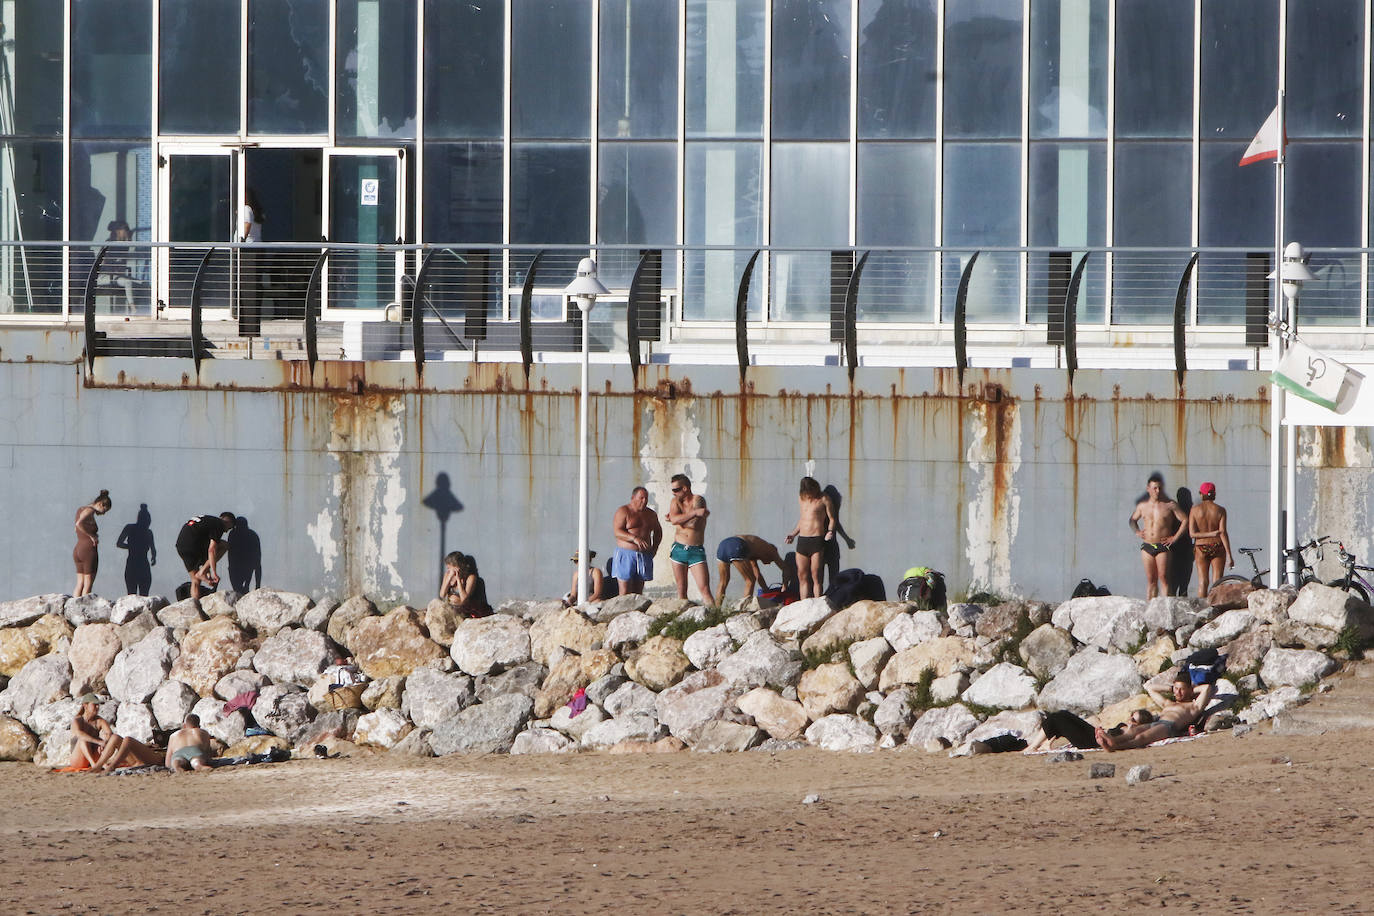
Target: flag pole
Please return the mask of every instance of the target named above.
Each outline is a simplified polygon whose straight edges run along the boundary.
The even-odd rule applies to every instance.
[[[1270,495],[1269,531],[1270,587],[1277,588],[1284,580],[1284,561],[1281,549],[1282,541],[1280,537],[1281,518],[1280,505],[1284,477],[1282,471],[1284,449],[1282,443],[1285,392],[1275,383],[1271,383],[1271,428],[1269,485]],[[1284,217],[1285,109],[1284,90],[1280,87],[1277,100],[1278,122],[1277,154],[1275,160],[1275,200],[1274,273],[1272,318],[1276,321],[1284,316],[1282,285],[1282,268]],[[1285,345],[1283,337],[1271,321],[1270,328],[1270,351],[1275,369],[1283,354]],[[1293,525],[1290,515],[1287,526]]]

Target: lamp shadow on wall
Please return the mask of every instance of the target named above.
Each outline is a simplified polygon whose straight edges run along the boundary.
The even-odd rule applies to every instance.
[[[228,534],[229,549],[227,559],[228,575],[232,589],[240,595],[262,586],[262,548],[259,534],[250,527],[246,517],[240,516],[236,518],[235,526]]]
[[[126,525],[118,537],[116,546],[127,551],[124,574],[127,594],[147,596],[151,588],[152,572],[151,568],[156,562],[156,549],[151,524],[151,516],[146,504],[141,504],[135,521]]]
[[[422,499],[422,504],[435,513],[440,525],[438,575],[436,581],[436,592],[443,579],[443,558],[448,552],[446,536],[447,523],[452,515],[463,511],[464,506],[452,491],[449,474],[441,472],[436,475],[434,489]]]

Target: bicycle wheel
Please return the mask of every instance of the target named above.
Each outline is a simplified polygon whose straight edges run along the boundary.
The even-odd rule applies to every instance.
[[[1338,579],[1327,583],[1332,587],[1347,590],[1359,597],[1363,603],[1368,604],[1370,603],[1369,595],[1363,586],[1358,583],[1352,582],[1347,587],[1343,579]]]
[[[1249,577],[1233,574],[1228,574],[1219,578],[1213,583],[1213,587],[1228,583],[1242,583],[1254,585],[1256,587],[1263,587],[1256,583],[1256,577]]]

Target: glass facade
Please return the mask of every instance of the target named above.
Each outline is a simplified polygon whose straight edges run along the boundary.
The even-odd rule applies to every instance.
[[[158,245],[230,238],[250,180],[268,199],[270,242],[354,235],[428,243],[529,248],[498,259],[505,281],[490,292],[502,304],[539,246],[596,246],[604,281],[623,291],[644,250],[665,250],[662,284],[688,321],[731,321],[742,275],[757,249],[748,312],[754,319],[830,324],[859,257],[868,253],[858,306],[861,321],[917,324],[950,319],[963,267],[980,252],[967,295],[970,322],[1052,324],[1071,270],[1087,259],[1077,303],[1079,322],[1156,325],[1171,320],[1176,279],[1201,247],[1193,315],[1204,325],[1240,322],[1274,240],[1273,166],[1238,167],[1240,155],[1274,106],[1280,73],[1288,84],[1286,234],[1314,249],[1311,321],[1361,323],[1369,294],[1370,182],[1365,172],[1374,102],[1366,85],[1371,25],[1367,0],[47,0],[0,0],[0,312],[63,312],[101,244],[116,240],[155,246],[124,256],[114,307],[130,288],[139,311],[178,294],[159,279]],[[394,176],[370,176],[337,153],[399,163]],[[390,287],[381,279],[349,294],[358,306]],[[541,270],[541,289],[562,271],[561,263]],[[40,242],[87,243],[82,248],[40,247]]]

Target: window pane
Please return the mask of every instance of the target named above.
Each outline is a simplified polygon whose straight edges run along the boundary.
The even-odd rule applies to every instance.
[[[240,38],[241,26],[239,0],[198,0],[194,4],[182,0],[160,0],[159,92],[159,123],[162,134],[238,133],[239,128]],[[197,87],[195,92],[185,92],[186,87]]]
[[[0,48],[6,70],[4,91],[6,112],[0,128],[5,134],[39,136],[60,134],[62,130],[64,25],[62,3],[33,1],[22,3],[5,3],[3,9],[4,40]]]
[[[1201,136],[1206,139],[1244,141],[1248,144],[1276,104],[1277,84],[1277,3],[1256,3],[1252,0],[1209,0],[1202,5],[1201,100]]]
[[[587,138],[590,134],[591,54],[591,0],[527,0],[513,6],[512,88],[512,136],[526,138]]]
[[[151,78],[152,6],[150,0],[75,0],[72,10],[72,88],[71,109],[74,135],[80,137],[149,137],[151,130]]]
[[[1019,152],[1017,144],[947,144],[944,168],[944,242],[946,246],[978,248],[988,246],[1017,246],[1020,242],[1019,202],[1021,198]]]
[[[540,144],[524,143],[513,145],[511,169],[511,243],[518,244],[586,243],[589,238],[590,152],[588,144]]]
[[[934,244],[935,146],[930,143],[880,144],[863,142],[859,147],[857,221],[857,236],[860,246],[929,246]]]
[[[743,268],[761,239],[762,146],[758,143],[693,143],[687,144],[685,236],[687,245],[710,245],[737,246],[741,251],[687,251],[683,313],[689,319],[733,319],[736,293]],[[750,316],[760,316],[761,265],[750,289]]]
[[[1101,138],[1106,134],[1107,49],[1107,5],[1105,0],[1038,0],[1031,7],[1031,136],[1036,137],[1061,138]]]
[[[425,131],[427,137],[480,138],[500,138],[504,129],[504,3],[499,0],[475,4],[460,0],[425,0]]]
[[[1116,32],[1117,49],[1115,130],[1118,137],[1189,137],[1192,133],[1193,51],[1193,0],[1118,0]]]
[[[0,210],[0,241],[30,242],[62,239],[62,144],[58,141],[6,141],[0,141],[0,160],[14,165],[0,170],[0,199],[6,202]],[[0,313],[58,312],[62,303],[61,249],[56,247],[43,249],[0,245]]]
[[[1118,143],[1115,152],[1115,171],[1114,244],[1126,247],[1188,247],[1191,243],[1191,207],[1192,179],[1191,146],[1185,143]]]
[[[503,151],[500,143],[433,143],[425,145],[424,219],[424,237],[427,242],[500,243],[502,239],[503,213]]]
[[[673,138],[677,136],[678,8],[677,0],[603,0],[601,6],[600,31],[599,136],[607,138]]]
[[[1248,247],[1272,251],[1274,244],[1274,178],[1271,166],[1237,167],[1249,141],[1247,137],[1242,143],[1203,143],[1200,157],[1200,246],[1205,247]]]
[[[858,89],[860,138],[929,138],[934,136],[936,99],[937,0],[861,0]]]
[[[69,265],[69,293],[75,310],[82,308],[86,279],[100,245],[107,242],[147,241],[151,236],[152,167],[150,146],[146,143],[72,143],[70,238],[95,242],[89,249],[73,248]],[[151,314],[150,248],[111,246],[97,276],[96,307],[100,313]]]
[[[1361,126],[1364,42],[1364,2],[1360,0],[1289,0],[1288,26],[1286,131],[1290,137],[1360,137]]]
[[[850,0],[775,0],[773,19],[773,137],[780,139],[840,139],[849,136],[850,60]]]
[[[342,138],[392,138],[411,139],[415,137],[416,52],[416,0],[342,0],[338,5],[337,95],[336,132]]]
[[[1103,144],[1036,143],[1032,145],[1030,160],[1030,199],[1029,242],[1031,246],[1081,248],[1105,243],[1106,183],[1106,150]]]
[[[777,143],[773,147],[772,164],[771,223],[773,244],[805,246],[848,246],[848,144],[825,144]]]
[[[328,0],[250,0],[249,33],[248,127],[251,133],[281,134],[324,133],[328,128]]]
[[[947,6],[945,63],[946,73],[945,116],[947,136],[963,138],[1001,138],[1020,137],[1021,131],[1022,10],[1021,0],[960,0]]]
[[[677,166],[676,145],[671,143],[604,143],[600,145],[597,231],[598,243],[659,247],[672,246],[676,240],[677,211],[675,194]],[[602,281],[608,285],[628,286],[639,259],[638,251],[607,249],[600,252],[598,264]]]
[[[764,0],[688,0],[686,30],[686,132],[688,137],[759,137],[762,133],[763,94]]]
[[[1309,247],[1358,247],[1360,243],[1361,193],[1361,153],[1358,141],[1317,143],[1290,143],[1287,150],[1284,199],[1286,207],[1284,230],[1288,240],[1296,240]],[[1264,164],[1261,169],[1270,173],[1272,183],[1272,165]]]

